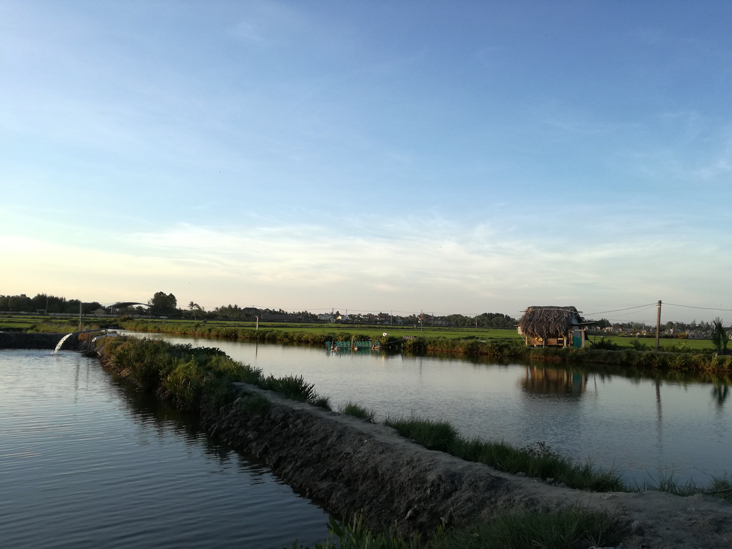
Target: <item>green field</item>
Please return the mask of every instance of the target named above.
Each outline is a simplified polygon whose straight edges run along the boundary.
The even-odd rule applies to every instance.
[[[662,338],[658,341],[661,349],[670,349],[675,347],[683,349],[686,348],[690,350],[715,350],[716,348],[710,340],[690,339]],[[642,344],[647,346],[649,351],[655,349],[655,338],[644,337],[640,338],[619,336],[591,336],[589,338],[590,342],[595,340],[599,342],[601,337],[610,342],[624,348],[632,348],[631,342],[637,339]]]

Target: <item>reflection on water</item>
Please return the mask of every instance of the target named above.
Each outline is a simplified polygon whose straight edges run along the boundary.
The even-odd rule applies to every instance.
[[[525,391],[529,393],[568,397],[574,399],[578,399],[585,391],[589,375],[565,370],[532,366],[526,366],[525,375],[519,382],[519,386]]]
[[[724,405],[729,395],[729,386],[727,383],[715,382],[711,393],[714,401],[717,407],[721,409]]]
[[[65,350],[54,356],[42,351],[0,351],[0,538],[2,547],[288,547],[297,539],[310,545],[327,538],[326,514],[276,479],[267,468],[250,461],[201,433],[194,419],[155,399],[113,382],[96,361]]]

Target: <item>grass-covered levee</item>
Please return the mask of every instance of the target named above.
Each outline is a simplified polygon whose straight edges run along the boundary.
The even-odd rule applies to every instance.
[[[203,413],[235,407],[242,414],[265,414],[270,406],[268,399],[260,395],[242,393],[234,383],[242,382],[279,392],[288,398],[330,409],[328,399],[317,395],[312,386],[298,376],[273,377],[264,375],[261,370],[235,361],[216,348],[194,348],[189,345],[178,345],[158,340],[118,337],[106,339],[101,353],[104,366],[122,378],[137,385],[142,391],[154,393],[183,409]],[[439,527],[428,537],[417,534],[405,535],[387,524],[377,532],[367,528],[359,515],[339,521],[334,516],[330,521],[331,538],[316,545],[319,549],[352,548],[409,548],[428,547],[450,549],[460,547],[525,547],[527,543],[541,543],[542,547],[563,547],[580,546],[586,542],[614,543],[620,539],[618,525],[613,517],[605,513],[578,509],[569,509],[561,512],[544,513],[527,511],[505,512],[495,516],[491,521],[458,528]],[[373,413],[360,414],[357,405],[350,405],[343,412],[373,422]],[[301,547],[296,542],[292,548]]]
[[[321,396],[300,376],[266,377],[261,370],[235,361],[216,348],[196,348],[158,340],[119,337],[105,339],[101,358],[105,367],[145,391],[174,402],[178,407],[210,417],[267,417],[272,405],[269,398],[259,393],[242,389],[238,381],[278,392],[287,398],[329,409],[329,398]],[[359,516],[331,520],[331,538],[315,547],[323,549],[340,547],[359,548],[409,548],[424,547],[450,549],[460,547],[581,547],[616,544],[623,537],[622,527],[616,518],[607,513],[586,509],[569,508],[560,511],[508,510],[495,514],[487,521],[448,528],[435,526],[435,532],[407,535],[388,524],[377,530],[367,528]],[[670,478],[657,486],[629,487],[613,472],[604,471],[565,458],[544,447],[513,448],[500,442],[463,439],[450,424],[410,417],[386,419],[386,423],[417,444],[454,455],[464,460],[484,463],[500,470],[565,484],[571,487],[594,491],[628,491],[658,489],[685,495],[696,493],[715,493],[723,496],[730,493],[730,482],[718,479],[711,487],[678,486]],[[375,412],[361,408],[355,403],[348,403],[341,412],[374,423]]]

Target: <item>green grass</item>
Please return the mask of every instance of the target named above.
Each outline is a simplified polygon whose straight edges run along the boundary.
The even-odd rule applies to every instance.
[[[383,423],[396,429],[399,434],[429,449],[447,453],[468,461],[482,463],[511,474],[524,474],[529,477],[547,480],[573,488],[597,492],[618,491],[629,492],[655,490],[686,497],[697,494],[711,495],[732,502],[732,480],[727,477],[713,477],[709,485],[703,486],[691,481],[680,483],[675,477],[659,475],[658,480],[652,479],[641,485],[627,486],[614,471],[604,471],[593,467],[591,463],[579,463],[559,455],[542,442],[521,448],[516,448],[502,442],[493,442],[476,439],[468,440],[460,437],[456,429],[447,422],[412,418],[406,419],[388,419]]]
[[[690,339],[664,338],[659,338],[659,350],[664,350],[675,351],[681,348],[685,348],[691,351],[698,351],[702,350],[713,351],[717,349],[710,340]],[[630,337],[610,335],[600,335],[596,336],[589,336],[590,343],[594,340],[599,341],[602,337],[606,341],[616,344],[620,347],[629,349],[634,348],[635,343],[646,346],[648,351],[655,350],[655,337]]]
[[[356,516],[346,523],[342,523],[330,517],[330,538],[325,542],[316,544],[315,549],[526,549],[534,548],[549,549],[569,549],[577,547],[604,546],[616,545],[621,541],[623,532],[617,518],[605,512],[572,507],[563,510],[545,513],[526,510],[503,511],[486,521],[467,526],[447,529],[440,527],[433,539],[423,542],[417,533],[406,536],[399,535],[393,527],[381,533],[374,533],[365,526],[362,517]],[[308,549],[295,543],[291,549]]]
[[[295,333],[302,334],[302,339],[323,342],[329,339],[343,341],[355,336],[357,340],[382,339],[385,332],[397,338],[408,336],[431,338],[466,339],[486,340],[495,339],[521,341],[515,330],[438,327],[427,327],[422,331],[411,326],[384,326],[344,324],[276,323],[260,322],[258,331],[254,322],[221,321],[195,322],[188,320],[150,320],[139,319],[123,322],[124,327],[129,330],[145,332],[177,333],[182,335],[195,334],[205,338],[207,333],[214,337],[228,338],[236,336],[240,339],[264,339],[267,334],[273,334],[273,338],[292,339]],[[252,332],[261,332],[258,338]]]
[[[622,532],[617,518],[607,513],[578,508],[569,508],[563,510],[547,513],[524,510],[503,512],[486,522],[476,524],[471,527],[447,530],[428,546],[434,549],[525,549],[529,548],[558,549],[595,546],[599,547],[616,545],[622,538]]]
[[[623,491],[627,489],[620,478],[615,472],[598,470],[589,463],[580,464],[557,454],[544,445],[540,444],[533,447],[515,448],[502,442],[492,442],[475,439],[470,440],[460,437],[456,429],[447,422],[413,418],[387,419],[385,424],[396,429],[399,434],[427,448],[447,453],[468,461],[483,463],[502,471],[513,474],[522,473],[530,477],[562,483],[572,488],[600,491]]]
[[[0,331],[8,330],[13,331],[71,333],[78,330],[79,320],[79,316],[67,316],[59,317],[47,315],[30,315],[9,314],[0,316]],[[85,315],[82,319],[84,329],[88,329],[92,326],[105,328],[117,324],[117,319],[103,318]]]
[[[367,409],[355,403],[349,401],[349,402],[338,411],[343,414],[352,416],[373,423],[375,422],[375,411],[371,409]]]

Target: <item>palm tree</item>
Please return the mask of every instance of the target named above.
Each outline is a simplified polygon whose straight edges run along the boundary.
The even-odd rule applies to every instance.
[[[201,311],[201,307],[196,303],[192,301],[190,301],[188,305],[189,310],[193,311],[194,321],[196,320],[196,311]]]
[[[713,344],[717,347],[719,354],[726,354],[727,345],[729,340],[726,332],[723,326],[723,321],[718,317],[713,320],[712,325],[713,329],[712,336],[712,340]]]

